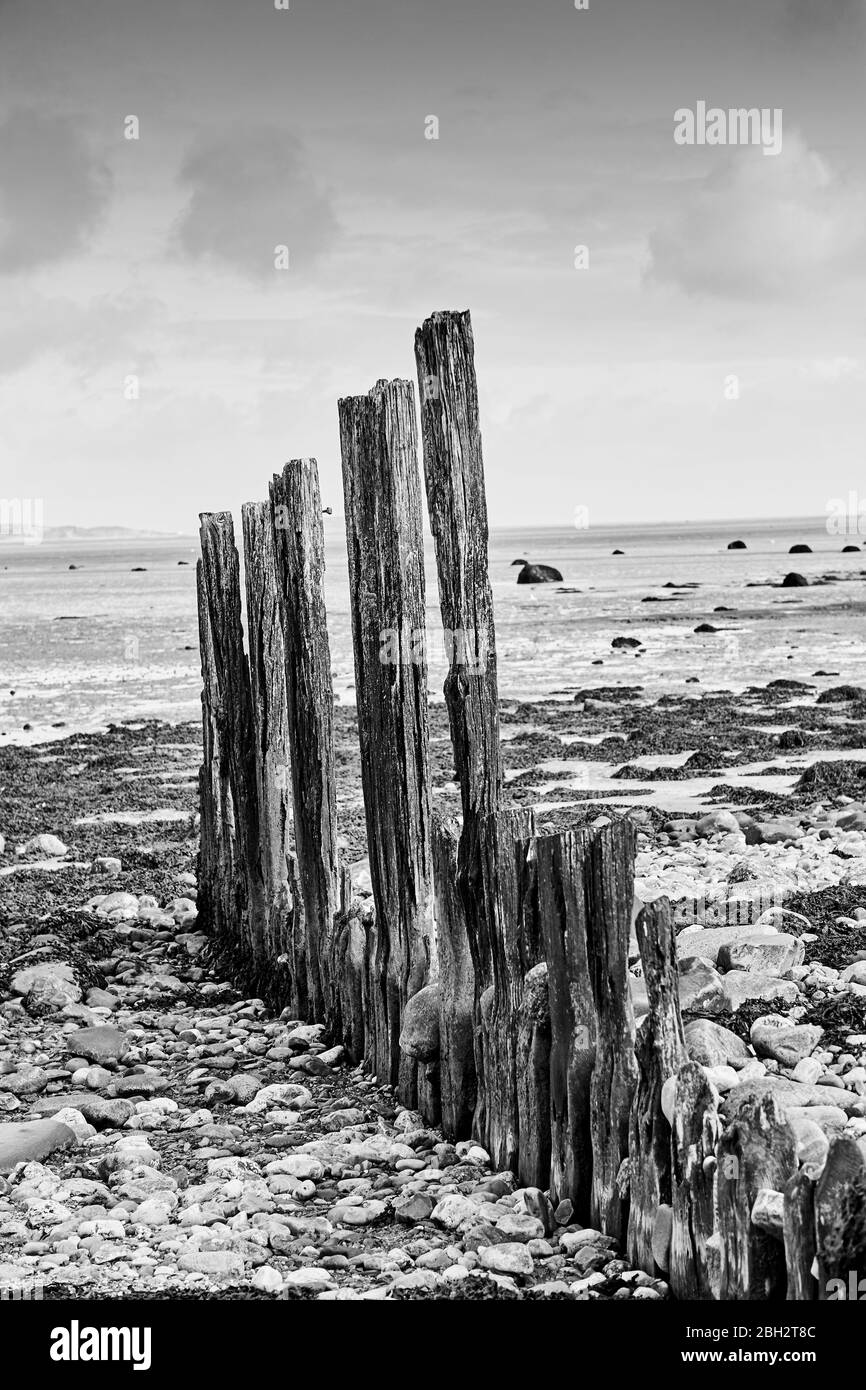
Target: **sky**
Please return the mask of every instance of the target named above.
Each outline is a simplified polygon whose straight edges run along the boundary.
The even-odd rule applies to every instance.
[[[43,499],[45,525],[121,525],[192,533],[199,514],[266,495],[268,477],[290,457],[318,458],[324,502],[342,511],[337,398],[367,391],[380,377],[415,377],[413,330],[436,308],[472,311],[489,513],[493,525],[637,522],[825,513],[829,500],[866,487],[863,460],[866,256],[866,0],[587,0],[417,0],[194,0],[0,0],[0,495]],[[781,109],[782,152],[768,157],[758,145],[676,143],[675,112],[707,107]]]

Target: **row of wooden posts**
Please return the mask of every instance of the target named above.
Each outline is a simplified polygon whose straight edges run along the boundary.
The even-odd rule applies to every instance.
[[[199,889],[200,916],[245,979],[302,1018],[326,1022],[332,1038],[452,1139],[475,1136],[504,1168],[622,1243],[634,1265],[668,1278],[676,1296],[688,1298],[814,1298],[849,1254],[858,1215],[849,1198],[864,1170],[853,1141],[838,1140],[818,1186],[797,1166],[792,1133],[774,1097],[756,1097],[726,1126],[703,1068],[688,1060],[679,1008],[674,925],[666,899],[645,907],[635,922],[650,1008],[636,1035],[628,979],[636,832],[627,817],[597,829],[536,835],[532,813],[503,807],[494,620],[487,559],[488,531],[472,331],[468,313],[434,313],[415,334],[424,471],[443,626],[452,637],[445,693],[462,805],[460,821],[431,813],[426,667],[410,637],[425,628],[425,580],[415,395],[410,381],[379,381],[368,394],[339,401],[358,726],[373,905],[354,896],[339,848],[330,656],[325,607],[322,509],[315,460],[292,460],[272,482],[268,501],[243,506],[243,539],[247,622],[244,646],[240,568],[230,513],[202,514],[198,583],[204,731]],[[438,1016],[438,1048],[399,1045],[414,1010]],[[384,660],[383,632],[400,635]]]

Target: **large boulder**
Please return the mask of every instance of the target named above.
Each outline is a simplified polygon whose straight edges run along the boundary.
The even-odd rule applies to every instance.
[[[794,1024],[781,1015],[767,1014],[755,1020],[750,1030],[750,1039],[757,1055],[770,1058],[789,1068],[795,1068],[797,1063],[811,1055],[817,1047],[823,1035],[823,1030],[819,1025]]]
[[[679,994],[680,1005],[682,1013],[690,1013],[705,1017],[716,1015],[725,1011],[725,992],[722,978],[706,960],[697,957],[684,959],[680,963]]]
[[[732,970],[723,976],[727,1012],[735,1013],[743,1003],[754,1001],[773,1002],[790,1008],[800,1000],[800,994],[797,985],[793,981],[783,980],[769,974],[751,970]]]
[[[517,584],[531,584],[553,582],[561,582],[563,577],[559,570],[551,566],[526,562],[520,562],[523,566],[517,578]]]
[[[718,952],[717,966],[720,971],[745,970],[779,977],[804,961],[805,945],[800,938],[781,933],[769,936],[760,931],[745,935],[734,941],[724,944]]]
[[[805,1085],[780,1076],[769,1076],[747,1080],[729,1091],[724,1098],[723,1108],[726,1116],[730,1121],[744,1102],[757,1100],[766,1095],[773,1095],[786,1113],[792,1108],[799,1111],[806,1106],[809,1117],[815,1111],[816,1123],[821,1123],[819,1112],[823,1113],[829,1109],[828,1099],[832,1097],[834,1108],[839,1108],[847,1114],[859,1114],[863,1104],[861,1097],[844,1089],[833,1089],[818,1085]]]
[[[790,819],[778,817],[747,825],[744,832],[747,845],[780,843],[785,844],[795,843],[803,838],[804,832],[798,823]]]
[[[68,848],[63,841],[56,836],[49,834],[39,834],[17,848],[18,857],[34,856],[44,858],[57,858],[65,856],[68,852]]]
[[[784,578],[782,582],[782,587],[803,587],[808,586],[808,581],[806,577],[796,572],[789,572]]]
[[[712,810],[698,818],[694,826],[696,834],[702,838],[709,838],[716,835],[740,832],[740,825],[732,813],[724,810]]]
[[[743,939],[769,938],[772,942],[779,934],[774,926],[758,927],[747,924],[716,927],[687,926],[677,937],[677,951],[680,958],[692,955],[700,956],[716,966],[721,950]]]
[[[423,988],[410,998],[404,1011],[399,1044],[402,1051],[412,1058],[423,1063],[431,1062],[438,1057],[440,1048],[439,1014],[440,1002],[439,985],[431,984]]]
[[[39,1066],[25,1066],[13,1072],[0,1075],[0,1092],[6,1092],[18,1097],[35,1095],[44,1090],[49,1081],[48,1073]]]
[[[49,1119],[24,1122],[0,1123],[0,1175],[8,1174],[20,1162],[40,1161],[58,1149],[73,1145],[77,1142],[74,1131],[64,1123]]]
[[[737,1034],[706,1017],[691,1020],[684,1028],[685,1042],[690,1059],[706,1067],[715,1067],[729,1064],[731,1060],[748,1059],[749,1053],[747,1045]]]
[[[62,962],[48,962],[23,968],[14,975],[11,982],[12,993],[26,997],[28,1010],[34,1013],[59,1011],[68,1005],[81,1001],[82,992],[77,983],[71,966]]]

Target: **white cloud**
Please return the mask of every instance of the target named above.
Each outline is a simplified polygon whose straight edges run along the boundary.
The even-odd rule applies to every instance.
[[[713,153],[724,161],[683,192],[673,215],[650,234],[648,278],[678,286],[689,293],[741,297],[798,297],[826,284],[830,278],[859,269],[866,205],[862,194],[851,190],[819,154],[809,149],[796,132],[785,132],[781,154],[766,159],[758,149],[739,147]],[[684,159],[696,152],[684,148]]]

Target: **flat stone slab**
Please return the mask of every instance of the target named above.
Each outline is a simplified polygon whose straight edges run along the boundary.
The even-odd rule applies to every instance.
[[[721,927],[687,927],[676,936],[677,957],[681,959],[690,956],[699,956],[709,960],[711,964],[716,965],[720,950],[724,947],[732,947],[743,941],[755,942],[767,937],[770,941],[778,940],[781,934],[773,927],[762,928],[749,925],[733,925]]]
[[[133,1074],[116,1079],[111,1086],[111,1096],[122,1097],[140,1095],[146,1097],[156,1095],[170,1088],[170,1081],[160,1076],[149,1074]]]
[[[72,1057],[83,1057],[93,1063],[103,1063],[112,1059],[121,1060],[130,1047],[125,1034],[110,1025],[80,1028],[66,1036],[66,1046],[68,1055]]]
[[[31,1100],[29,1115],[41,1118],[49,1118],[61,1110],[67,1108],[81,1109],[82,1103],[93,1098],[93,1091],[76,1091],[63,1094],[35,1097]]]
[[[77,1143],[74,1131],[67,1125],[51,1119],[0,1124],[0,1174],[9,1174],[18,1162],[40,1161],[58,1149]]]
[[[723,1107],[729,1119],[747,1099],[771,1094],[777,1097],[783,1109],[807,1107],[836,1108],[843,1110],[847,1114],[860,1114],[863,1108],[864,1098],[843,1089],[794,1082],[782,1077],[768,1077],[742,1083],[731,1090],[724,1099]]]
[[[77,985],[72,967],[66,963],[54,961],[33,965],[20,970],[12,977],[11,988],[13,994],[22,995],[28,994],[34,984],[45,980],[65,986],[69,986],[69,998],[81,999],[81,992]]]

